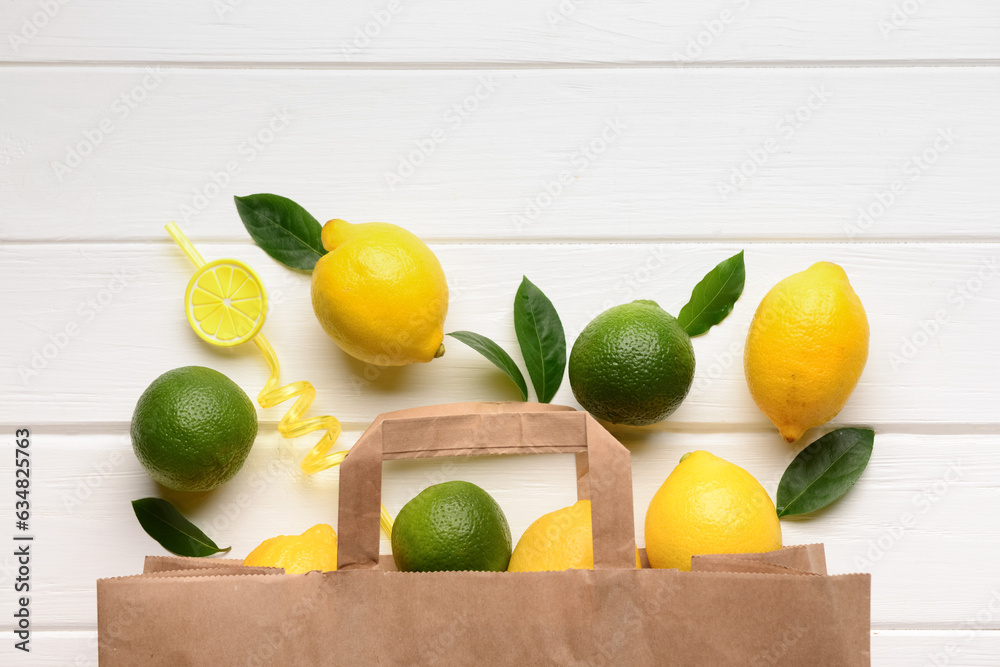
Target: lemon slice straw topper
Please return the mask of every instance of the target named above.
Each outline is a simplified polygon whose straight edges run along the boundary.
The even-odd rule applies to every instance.
[[[275,352],[261,331],[267,311],[267,295],[260,277],[244,262],[233,259],[218,259],[208,263],[175,223],[165,225],[166,230],[197,269],[187,285],[184,301],[187,318],[194,331],[203,340],[215,346],[230,347],[252,341],[263,355],[270,369],[270,375],[257,397],[258,403],[266,409],[296,397],[295,402],[279,421],[278,430],[284,438],[292,438],[325,428],[325,432],[299,466],[308,475],[339,465],[347,455],[347,450],[329,453],[341,432],[340,422],[333,416],[326,415],[302,419],[316,397],[316,389],[308,381],[298,381],[279,387],[280,367]],[[383,505],[381,511],[381,526],[387,535],[391,534],[392,518]]]

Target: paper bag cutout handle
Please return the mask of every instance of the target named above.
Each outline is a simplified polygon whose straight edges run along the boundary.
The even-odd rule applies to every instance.
[[[562,407],[527,403],[465,403],[395,412],[380,416],[355,444],[340,467],[340,494],[338,528],[338,570],[377,569],[379,560],[382,460],[475,455],[576,453],[578,499],[591,499],[595,569],[635,569],[635,551],[630,453],[589,414]]]

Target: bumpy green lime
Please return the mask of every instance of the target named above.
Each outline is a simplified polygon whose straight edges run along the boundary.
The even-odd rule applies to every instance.
[[[130,433],[134,451],[139,461],[154,480],[171,489],[182,491],[207,491],[215,488],[227,481],[238,472],[245,462],[257,434],[258,424],[254,405],[242,389],[222,373],[201,366],[187,366],[168,371],[154,380],[139,398],[132,419]]]
[[[391,535],[392,551],[397,569],[401,571],[506,571],[512,552],[511,534],[507,520],[501,508],[486,491],[474,484],[462,481],[453,481],[430,486],[404,505],[396,517]]]
[[[575,397],[586,410],[597,417],[615,424],[644,425],[663,420],[677,409],[689,391],[693,379],[695,364],[694,353],[690,338],[673,317],[652,301],[640,300],[610,308],[593,319],[585,328],[574,343],[569,360],[569,379]]]

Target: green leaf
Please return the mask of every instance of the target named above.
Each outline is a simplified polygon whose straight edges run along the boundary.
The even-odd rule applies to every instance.
[[[524,276],[514,299],[514,318],[515,330],[525,363],[539,402],[547,403],[552,400],[562,381],[566,363],[566,341],[560,318],[550,300]]]
[[[737,254],[723,261],[705,276],[694,288],[690,300],[680,311],[677,319],[682,328],[692,337],[703,334],[726,318],[743,292],[745,280],[744,252],[742,250]]]
[[[237,209],[245,227],[254,241],[274,259],[291,268],[311,271],[320,257],[327,253],[321,242],[321,224],[303,208],[292,200],[274,194],[255,194],[242,197],[234,197]]]
[[[867,465],[873,449],[875,431],[858,428],[842,428],[826,434],[801,451],[790,464],[783,475],[777,490],[777,512],[779,517],[808,513],[823,508],[842,496],[855,484]]]
[[[139,522],[148,535],[169,551],[180,556],[202,557],[230,551],[230,547],[220,548],[199,529],[181,515],[179,511],[168,501],[157,498],[144,498],[132,501],[133,510]]]
[[[507,352],[496,343],[487,337],[468,331],[457,331],[446,334],[464,343],[478,352],[506,374],[517,386],[521,394],[522,400],[527,400],[527,384],[521,371]]]

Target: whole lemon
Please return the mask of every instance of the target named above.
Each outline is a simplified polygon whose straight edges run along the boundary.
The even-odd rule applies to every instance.
[[[311,292],[314,311],[322,327],[345,352],[360,360],[380,366],[399,366],[417,362],[428,362],[443,353],[443,325],[448,306],[448,288],[441,264],[431,250],[415,235],[398,226],[379,222],[355,224],[336,219],[326,223],[322,231],[322,243],[329,252],[319,259],[313,271]]]
[[[818,262],[808,269],[782,280],[770,290],[759,305],[749,329],[745,348],[744,370],[750,392],[758,407],[772,422],[786,441],[795,442],[809,429],[829,421],[843,408],[858,382],[866,363],[869,349],[869,326],[864,308],[842,267],[828,262]]]
[[[326,524],[318,524],[299,535],[281,535],[265,540],[244,559],[243,566],[282,567],[287,574],[300,574],[316,570],[323,571],[337,570],[337,535],[331,526]]]
[[[591,508],[590,500],[579,500],[573,505],[544,515],[532,523],[522,535],[513,551],[508,568],[508,572],[560,571],[570,569],[593,569],[594,565]],[[636,568],[640,567],[639,555],[636,550]]]
[[[765,552],[780,549],[782,544],[780,523],[773,503],[764,488],[745,470],[706,451],[696,451],[685,455],[650,501],[645,520],[646,551],[651,566],[655,568],[675,568],[689,572],[692,555]]]
[[[615,424],[648,425],[665,419],[679,407],[691,387],[695,366],[695,359],[690,337],[672,316],[653,301],[637,300],[610,308],[597,316],[584,328],[573,345],[569,360],[569,379],[574,396],[584,408],[594,416]]]
[[[391,538],[392,553],[397,569],[404,572],[455,571],[506,571],[511,555],[511,537],[508,522],[501,508],[489,493],[477,485],[462,481],[451,481],[428,487],[404,505],[399,512],[392,527]]]

